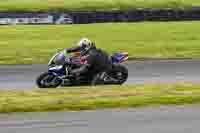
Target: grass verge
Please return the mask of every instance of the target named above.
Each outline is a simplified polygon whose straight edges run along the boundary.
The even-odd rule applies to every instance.
[[[89,87],[70,88],[56,89],[33,90],[17,91],[19,90],[6,91],[0,90],[0,112],[4,113],[13,112],[26,112],[49,111],[54,111],[63,110],[72,111],[89,110],[107,108],[125,108],[147,106],[169,105],[172,104],[185,104],[200,103],[200,84],[180,83],[176,84],[145,85],[135,86],[111,86]]]
[[[85,10],[89,11],[90,10],[94,11],[99,10],[125,10],[133,8],[183,8],[200,5],[200,4],[199,0],[70,0],[72,1],[64,0],[15,0],[1,0],[0,3],[0,11],[14,11],[12,12],[21,11],[60,11],[77,10],[75,11],[81,10]]]
[[[59,49],[70,47],[78,40],[82,37],[87,37],[91,39],[96,41],[97,46],[102,48],[106,50],[110,53],[118,51],[124,51],[129,52],[131,57],[140,58],[200,58],[200,30],[196,27],[200,27],[200,22],[171,22],[167,23],[163,22],[146,22],[144,23],[111,23],[101,24],[79,25],[55,25],[57,26],[49,25],[43,26],[37,25],[32,26],[28,25],[24,26],[23,25],[17,26],[2,26],[0,30],[0,64],[30,64],[47,63],[50,57]]]

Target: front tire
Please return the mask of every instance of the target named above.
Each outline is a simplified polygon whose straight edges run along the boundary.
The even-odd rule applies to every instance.
[[[39,76],[37,77],[36,82],[37,86],[40,88],[57,88],[62,82],[63,81],[59,79],[55,76],[51,75],[50,76],[48,72],[44,72],[46,73],[43,73]],[[48,81],[49,80],[51,81]]]

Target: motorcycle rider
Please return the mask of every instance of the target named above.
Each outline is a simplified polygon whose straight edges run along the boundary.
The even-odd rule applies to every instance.
[[[89,77],[90,75],[93,80],[97,79],[97,75],[98,76],[102,74],[99,74],[110,70],[112,67],[111,61],[109,56],[106,52],[101,49],[96,48],[95,43],[90,40],[86,38],[82,38],[79,42],[78,45],[72,48],[65,49],[64,51],[64,55],[67,55],[67,53],[78,52],[80,52],[80,56],[85,59],[85,63],[78,68],[72,70],[70,73],[72,75],[75,77],[76,77],[82,74],[88,74]]]

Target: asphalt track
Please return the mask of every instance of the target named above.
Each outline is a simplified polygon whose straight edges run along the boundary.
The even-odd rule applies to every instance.
[[[3,114],[0,114],[0,133],[199,133],[200,129],[199,122],[200,124],[200,114],[199,116],[200,109],[199,105],[192,106],[188,105],[189,106],[169,107],[150,108],[138,109],[114,110],[86,111],[87,112],[63,112],[41,113]]]
[[[200,105],[188,105],[186,106],[168,106],[152,108],[129,109],[117,110],[102,110],[96,111],[74,112],[63,112],[29,113],[0,114],[0,133],[135,133],[133,132],[140,133],[199,133],[200,129],[199,123],[200,123]],[[200,82],[199,74],[200,76],[200,61],[196,60],[185,61],[145,61],[130,62],[126,64],[129,69],[130,76],[127,84],[139,84],[156,82],[170,82],[185,81]],[[34,80],[40,73],[46,70],[46,65],[2,65],[0,68],[0,88],[5,89],[28,89],[35,87]]]
[[[168,61],[133,61],[126,64],[129,70],[129,78],[127,82],[127,84],[133,84],[154,83],[159,83],[178,82],[176,81],[185,82],[199,82],[200,80],[200,60],[170,60],[172,61],[166,60]],[[47,71],[47,66],[45,65],[0,65],[0,88],[3,89],[26,89],[35,88],[35,80],[38,75],[42,72]]]

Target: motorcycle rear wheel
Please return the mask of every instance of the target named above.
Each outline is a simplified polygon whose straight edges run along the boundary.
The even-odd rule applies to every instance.
[[[127,81],[128,77],[128,69],[123,65],[117,64],[119,65],[114,65],[112,70],[113,71],[109,72],[109,76],[110,76],[115,79],[119,81],[118,82],[117,84],[123,84]]]
[[[114,84],[121,85],[127,81],[128,77],[128,70],[125,66],[121,65],[113,65],[113,69],[109,72],[104,75],[106,76],[102,76],[102,74],[105,72],[97,74],[92,81],[91,85],[110,85]],[[106,80],[105,78],[111,79],[109,80],[111,81],[107,80],[109,81],[104,81]]]

